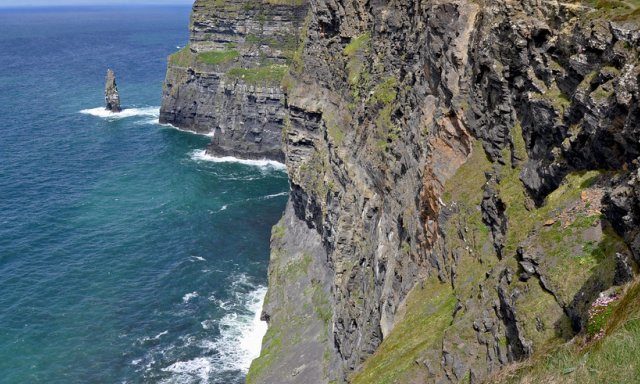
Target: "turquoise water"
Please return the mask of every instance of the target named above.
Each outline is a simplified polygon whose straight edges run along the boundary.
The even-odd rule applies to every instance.
[[[265,290],[270,228],[278,219],[286,203],[287,177],[281,167],[208,161],[200,152],[210,139],[156,124],[167,55],[187,41],[189,7],[175,8],[104,8],[52,10],[0,11],[0,275],[0,383],[241,383],[252,356],[258,353],[263,325],[256,319]],[[115,69],[125,112],[115,117],[99,113],[103,102],[104,74],[109,66]]]

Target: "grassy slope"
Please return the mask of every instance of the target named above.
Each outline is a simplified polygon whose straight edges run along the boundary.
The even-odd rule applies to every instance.
[[[444,229],[449,249],[470,247],[471,251],[462,257],[457,268],[458,279],[455,290],[448,284],[441,284],[434,275],[410,293],[403,311],[399,312],[397,325],[378,350],[352,378],[352,383],[394,383],[427,382],[425,367],[415,362],[428,359],[439,365],[439,353],[444,335],[475,341],[472,324],[478,313],[471,310],[453,318],[453,308],[458,297],[463,302],[478,295],[478,284],[483,282],[488,288],[498,283],[486,274],[489,270],[507,267],[518,270],[515,252],[518,245],[525,244],[541,248],[545,255],[542,263],[547,279],[566,303],[595,276],[608,287],[613,277],[614,255],[616,251],[624,251],[625,245],[581,198],[582,191],[589,190],[602,175],[597,171],[570,174],[541,208],[526,210],[525,191],[519,179],[520,168],[506,165],[498,169],[502,178],[497,190],[507,205],[508,222],[519,224],[509,226],[504,253],[506,257],[501,262],[496,258],[491,245],[489,230],[482,221],[479,207],[482,197],[485,171],[491,170],[491,164],[487,161],[480,145],[476,143],[474,153],[447,184],[443,198],[446,204],[456,203],[459,209],[449,219]],[[571,334],[569,321],[553,296],[544,292],[535,278],[526,282],[515,281],[513,285],[525,293],[518,302],[518,315],[527,335],[534,342],[536,352],[550,349],[565,342],[564,337]],[[586,240],[584,234],[599,225],[604,228],[601,240],[595,242]],[[519,127],[514,127],[518,158],[525,158],[524,145]],[[610,340],[615,344],[633,336],[637,329],[623,330],[619,341]],[[461,226],[465,228],[466,240],[461,240],[458,234]],[[536,319],[543,319],[544,330],[536,329]],[[552,227],[543,224],[550,220],[558,221]],[[506,345],[506,340],[498,340],[502,345]]]
[[[561,383],[566,384],[573,383],[587,384],[606,383],[613,384],[636,383],[640,381],[640,315],[640,279],[627,286],[621,300],[617,303],[605,326],[605,336],[599,341],[588,343],[584,337],[578,337],[570,343],[563,345],[545,353],[541,353],[526,363],[515,365],[496,376],[486,380],[487,383]]]

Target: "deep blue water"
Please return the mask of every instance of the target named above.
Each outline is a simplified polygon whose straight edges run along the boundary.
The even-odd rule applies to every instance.
[[[252,356],[259,348],[261,334],[256,321],[266,281],[270,228],[281,215],[288,191],[286,174],[277,167],[206,161],[197,156],[210,139],[156,124],[167,55],[187,42],[189,7],[172,8],[110,8],[0,11],[0,383],[241,383]],[[115,69],[125,113],[118,116],[100,116],[106,68]]]

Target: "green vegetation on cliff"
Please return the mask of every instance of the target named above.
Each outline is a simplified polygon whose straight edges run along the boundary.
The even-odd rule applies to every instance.
[[[587,0],[587,3],[611,19],[618,21],[639,20],[640,18],[640,0]]]
[[[570,343],[542,352],[530,360],[512,366],[494,376],[487,379],[486,383],[553,383],[582,384],[598,384],[602,383],[617,384],[636,383],[640,374],[640,344],[636,341],[640,340],[640,281],[636,280],[625,288],[620,294],[622,299],[610,305],[609,315],[604,322],[604,336],[596,341],[590,342],[583,338],[577,338]]]
[[[410,382],[420,377],[424,367],[419,367],[416,362],[427,349],[438,349],[445,331],[452,321],[456,299],[450,286],[431,279],[425,285],[415,287],[406,300],[405,307],[401,309],[403,319],[398,323],[373,356],[368,359],[361,371],[355,374],[351,379],[351,384],[386,384]]]
[[[220,51],[216,51],[202,52],[198,54],[198,60],[203,63],[208,64],[216,65],[229,63],[240,56],[239,51],[230,49],[228,50]]]
[[[460,252],[454,267],[459,280],[454,286],[440,282],[437,276],[431,276],[415,287],[398,313],[395,327],[375,353],[351,379],[353,384],[380,383],[429,382],[432,367],[422,365],[429,361],[439,361],[444,339],[471,340],[476,338],[473,324],[484,315],[478,310],[488,305],[475,302],[485,287],[498,287],[501,283],[496,271],[521,269],[516,257],[517,247],[523,247],[525,252],[537,254],[537,270],[545,281],[546,288],[542,287],[535,276],[514,283],[514,289],[519,291],[518,320],[524,334],[542,351],[551,350],[573,336],[570,320],[562,309],[584,292],[588,295],[598,294],[597,287],[610,287],[615,275],[615,252],[627,252],[626,246],[599,214],[599,189],[596,184],[604,176],[597,171],[570,174],[559,188],[548,196],[544,204],[537,209],[529,203],[526,192],[519,177],[522,167],[509,164],[497,168],[488,161],[480,144],[476,142],[472,155],[447,183],[443,195],[444,205],[457,207],[447,218],[442,227],[449,252]],[[484,222],[480,208],[484,195],[486,172],[498,172],[500,176],[496,191],[506,205],[506,217],[509,223],[502,260],[497,259],[493,249],[491,231]],[[546,366],[568,368],[569,360],[566,349],[546,357]],[[527,159],[519,124],[513,130],[516,158]],[[632,333],[640,331],[640,326],[622,330],[619,338],[604,342],[613,345],[627,342]],[[504,353],[514,340],[502,337],[489,342]],[[478,353],[468,345],[458,353]],[[455,302],[464,303],[461,308],[454,310]]]
[[[270,85],[279,86],[287,70],[287,65],[273,64],[254,68],[248,68],[236,67],[232,68],[227,72],[227,76],[232,79],[241,80],[248,84],[255,85]]]
[[[189,45],[187,45],[181,49],[177,52],[169,56],[168,60],[170,65],[181,67],[187,67],[191,65],[193,60],[194,56],[190,49]]]

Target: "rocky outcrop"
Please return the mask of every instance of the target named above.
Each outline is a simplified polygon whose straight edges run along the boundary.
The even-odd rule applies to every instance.
[[[105,92],[106,110],[113,112],[121,112],[122,109],[120,103],[120,99],[118,91],[114,72],[108,68],[106,78]]]
[[[300,30],[306,14],[306,3],[302,1],[249,1],[245,0],[221,1],[197,0],[193,7],[189,43],[180,51],[170,57],[163,93],[163,101],[160,113],[160,121],[186,130],[213,135],[213,140],[207,151],[216,156],[235,156],[243,158],[268,158],[282,161],[281,139],[284,114],[284,93],[281,81],[298,43]]]
[[[602,292],[634,270],[631,259],[639,260],[638,128],[639,110],[638,12],[626,4],[594,9],[590,3],[530,0],[512,1],[376,1],[310,0],[310,17],[288,78],[283,148],[292,190],[282,232],[305,231],[299,238],[313,237],[309,276],[290,278],[280,271],[297,259],[305,242],[286,241],[273,251],[265,317],[274,331],[285,326],[295,336],[314,329],[320,343],[265,341],[263,355],[251,366],[250,382],[476,382],[510,363],[527,358],[555,338],[569,339],[585,328],[589,304]],[[310,287],[321,286],[330,310],[324,326],[310,313],[287,318],[293,307],[314,308]],[[297,289],[295,296],[283,296],[280,289]],[[323,354],[323,369],[318,369],[318,355]],[[277,354],[268,346],[278,344]]]

